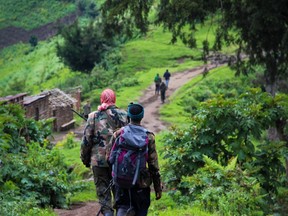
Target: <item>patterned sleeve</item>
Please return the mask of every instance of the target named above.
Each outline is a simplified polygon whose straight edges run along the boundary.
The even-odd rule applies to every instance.
[[[80,152],[80,156],[81,160],[86,167],[90,167],[91,163],[91,152],[93,136],[93,129],[94,125],[93,122],[93,118],[89,118],[87,122],[86,126],[84,130],[84,134],[82,140]]]
[[[156,150],[155,137],[153,133],[149,133],[148,135],[149,139],[148,150],[148,166],[152,179],[155,191],[158,192],[162,191],[161,180],[161,176],[160,176],[158,160],[158,155]]]

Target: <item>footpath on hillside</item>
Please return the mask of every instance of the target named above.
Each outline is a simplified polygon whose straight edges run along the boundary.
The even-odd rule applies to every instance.
[[[155,87],[152,83],[143,93],[138,102],[143,105],[145,111],[145,115],[142,121],[142,125],[152,132],[157,133],[168,128],[168,124],[160,120],[159,110],[163,104],[161,103],[160,96],[155,96]],[[169,98],[176,90],[184,85],[188,82],[194,77],[202,73],[204,69],[204,66],[196,67],[196,68],[177,73],[173,73],[170,79],[168,91],[167,89],[166,94],[166,103],[169,103]],[[96,216],[100,208],[99,204],[96,199],[95,202],[89,202],[73,204],[69,210],[61,209],[54,209],[55,213],[60,216]],[[80,135],[83,133],[84,125],[82,125],[79,127],[74,129],[73,131],[76,135]],[[215,67],[214,65],[207,65],[209,70]],[[61,137],[56,138],[60,139]]]

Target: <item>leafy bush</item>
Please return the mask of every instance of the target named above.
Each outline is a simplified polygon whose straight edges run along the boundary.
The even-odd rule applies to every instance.
[[[179,104],[183,107],[184,111],[194,114],[194,111],[198,108],[200,103],[213,98],[216,95],[221,95],[225,98],[231,98],[236,97],[242,94],[246,91],[247,83],[251,82],[249,77],[242,77],[236,80],[235,77],[225,77],[225,73],[222,78],[222,79],[218,80],[207,78],[201,80],[201,82],[197,83],[197,88],[187,89],[184,96]],[[229,72],[229,76],[231,76],[230,70]]]
[[[66,207],[69,203],[69,196],[75,191],[81,188],[81,184],[74,182],[75,176],[67,171],[67,165],[64,163],[63,158],[58,149],[54,148],[50,149],[49,142],[46,138],[51,133],[50,129],[43,120],[38,122],[24,117],[24,112],[19,105],[10,104],[6,105],[2,104],[0,110],[0,153],[1,168],[0,183],[0,198],[4,200],[1,210],[3,212],[9,211],[11,207],[10,203],[21,201],[21,207],[28,209],[38,206],[43,207],[48,205],[55,207]]]
[[[246,171],[243,171],[236,165],[237,161],[237,157],[233,159],[224,167],[206,156],[203,157],[205,166],[197,170],[196,174],[190,177],[183,177],[183,180],[181,184],[185,184],[191,187],[190,188],[189,192],[192,196],[191,197],[205,209],[211,212],[216,212],[220,215],[232,215],[236,216],[245,215],[263,215],[263,198],[264,196],[261,192],[261,188],[259,183],[255,177],[251,177],[250,173]]]
[[[224,99],[223,96],[218,96],[214,99],[207,100],[200,104],[196,113],[191,119],[190,126],[186,128],[174,127],[171,132],[166,135],[163,152],[164,158],[168,160],[164,168],[164,175],[169,188],[176,188],[180,192],[180,196],[174,196],[181,201],[189,201],[192,194],[188,193],[191,186],[184,183],[182,177],[191,176],[196,173],[198,169],[204,166],[203,155],[206,155],[212,159],[217,161],[221,166],[226,166],[231,158],[237,157],[240,165],[251,171],[251,175],[256,178],[262,188],[264,188],[271,197],[275,192],[278,186],[284,185],[283,178],[285,174],[285,169],[283,164],[284,154],[288,150],[282,142],[262,142],[266,144],[259,144],[256,149],[253,142],[262,139],[261,135],[263,131],[274,125],[279,126],[284,132],[287,127],[286,123],[288,118],[288,100],[286,95],[278,95],[274,98],[263,92],[259,89],[251,89],[238,97]],[[277,124],[278,120],[284,124]],[[269,199],[264,200],[269,201]]]
[[[57,146],[60,146],[58,147],[63,146],[64,148],[65,149],[71,149],[77,146],[78,143],[75,140],[75,134],[73,132],[69,132],[63,140],[58,143],[57,142]]]

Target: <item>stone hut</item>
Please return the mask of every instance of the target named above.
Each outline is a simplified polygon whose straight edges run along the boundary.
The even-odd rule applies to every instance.
[[[53,89],[51,90],[45,91],[40,94],[41,95],[49,95],[49,116],[54,118],[53,126],[53,130],[56,131],[60,131],[67,130],[74,127],[75,120],[73,118],[73,113],[70,109],[75,107],[73,107],[77,102],[77,100],[68,95],[59,89]]]
[[[49,110],[49,95],[37,95],[35,96],[28,96],[24,98],[24,100],[23,104],[26,111],[26,117],[29,118],[33,118],[38,121],[38,120],[47,119],[51,117]]]
[[[77,99],[76,100],[76,103],[74,104],[74,108],[78,111],[82,110],[81,109],[81,95],[82,87],[80,86],[76,86],[78,87],[71,88],[66,91],[65,92],[73,98]]]
[[[16,95],[11,95],[4,97],[0,97],[0,102],[3,101],[1,102],[8,103],[17,103],[21,105],[23,105],[24,99],[24,97],[28,94],[26,93],[20,93]]]
[[[23,106],[26,112],[26,118],[32,118],[36,120],[40,120],[44,119],[53,118],[54,119],[53,124],[53,131],[62,131],[67,130],[74,127],[75,120],[73,118],[73,113],[71,110],[71,108],[77,109],[77,105],[79,108],[79,101],[67,94],[60,90],[56,88],[57,89],[48,90],[40,93],[40,94],[32,96],[27,96],[27,93],[22,93],[12,96],[1,97],[0,102],[2,101],[5,103],[17,103]],[[78,90],[76,95],[80,98],[81,94],[81,90]]]

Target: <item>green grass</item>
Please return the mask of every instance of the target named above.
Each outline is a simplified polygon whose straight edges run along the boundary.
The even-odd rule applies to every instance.
[[[195,206],[188,206],[180,205],[174,202],[168,194],[164,192],[161,199],[156,201],[155,202],[155,197],[154,193],[152,193],[151,200],[151,204],[149,208],[148,216],[173,216],[177,215],[182,216],[218,216],[215,214],[208,213]]]
[[[148,33],[146,37],[131,41],[126,44],[123,50],[123,55],[124,59],[123,63],[119,67],[120,72],[127,74],[133,74],[137,71],[141,71],[150,70],[153,68],[158,69],[158,67],[161,74],[163,70],[159,68],[169,68],[171,69],[177,67],[180,63],[177,61],[180,59],[186,59],[190,62],[192,57],[200,57],[200,52],[196,49],[192,50],[184,46],[180,41],[175,44],[170,44],[171,34],[167,32],[163,32],[163,28],[159,27],[153,29]]]
[[[220,67],[209,71],[208,75],[204,80],[202,75],[199,75],[186,84],[176,91],[175,91],[173,95],[171,95],[169,99],[169,103],[167,103],[163,106],[161,107],[160,111],[161,117],[160,119],[164,121],[168,122],[173,125],[183,125],[181,126],[187,125],[187,119],[189,119],[189,114],[185,112],[182,105],[181,104],[183,99],[192,89],[196,89],[199,88],[200,84],[207,81],[208,80],[212,80],[216,83],[219,80],[227,79],[227,80],[233,77],[234,77],[234,73],[227,67]],[[177,116],[177,119],[174,117]]]
[[[19,91],[25,91],[33,94],[38,93],[42,90],[55,88],[55,87],[65,83],[67,79],[75,76],[79,76],[79,73],[71,73],[71,70],[65,66],[60,61],[56,54],[56,44],[57,38],[44,42],[40,42],[36,48],[32,52],[29,45],[25,44],[19,44],[5,48],[0,53],[0,73],[1,77],[0,81],[0,85],[4,87],[0,91],[0,95],[4,96],[8,94],[12,94],[19,93]],[[13,88],[16,84],[18,88]],[[18,84],[22,84],[19,87]]]
[[[96,191],[94,183],[94,181],[88,181],[87,183],[86,181],[87,187],[85,189],[80,192],[78,192],[71,196],[70,201],[71,203],[86,202],[91,201],[95,201],[97,198]]]
[[[56,21],[58,19],[63,17],[76,10],[76,5],[68,2],[56,0],[43,1],[31,0],[0,0],[0,29],[11,26],[23,28],[27,30],[30,30],[48,23]]]

